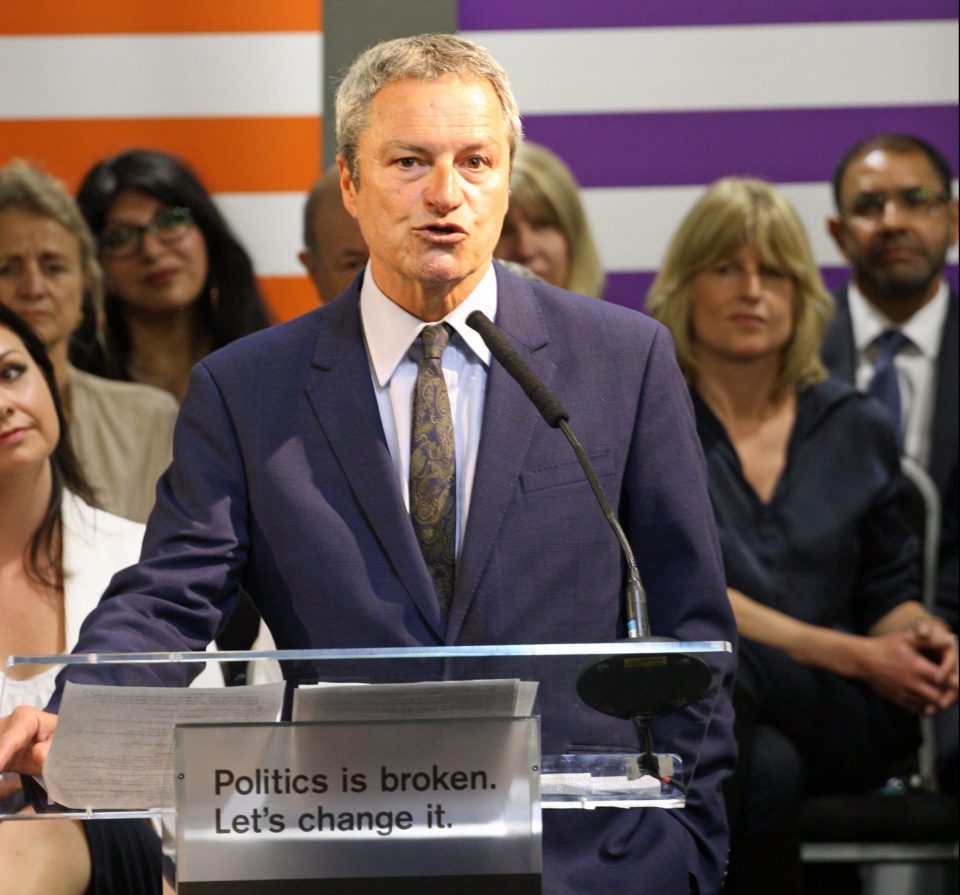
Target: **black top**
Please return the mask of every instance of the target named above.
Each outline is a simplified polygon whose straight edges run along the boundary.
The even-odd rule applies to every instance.
[[[740,462],[724,428],[696,392],[692,392],[698,429],[708,464],[710,493],[718,526],[728,585],[757,601],[806,622],[824,626],[843,624],[862,632],[899,603],[919,597],[918,543],[910,532],[901,510],[903,482],[893,428],[883,409],[843,382],[828,380],[799,392],[794,428],[789,441],[785,468],[769,502],[764,504],[743,476]]]

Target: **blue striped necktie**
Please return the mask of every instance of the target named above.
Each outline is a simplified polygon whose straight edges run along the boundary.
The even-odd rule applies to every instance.
[[[437,597],[444,619],[448,618],[454,589],[456,529],[456,466],[453,422],[441,364],[441,357],[451,335],[449,325],[442,324],[425,327],[420,336],[423,346],[423,357],[419,366],[413,394],[409,490],[411,516],[418,541],[436,590]]]
[[[874,342],[880,351],[874,366],[874,374],[867,389],[868,394],[883,403],[890,413],[894,422],[897,434],[898,444],[902,451],[902,405],[895,361],[897,354],[911,342],[900,330],[887,329]]]

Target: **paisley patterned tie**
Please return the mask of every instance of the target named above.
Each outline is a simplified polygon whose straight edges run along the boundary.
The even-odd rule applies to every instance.
[[[420,336],[424,351],[418,370],[413,396],[409,492],[411,516],[419,544],[434,583],[440,607],[445,620],[448,616],[454,589],[456,526],[456,471],[454,431],[448,396],[441,365],[441,357],[452,332],[447,324],[424,327]]]

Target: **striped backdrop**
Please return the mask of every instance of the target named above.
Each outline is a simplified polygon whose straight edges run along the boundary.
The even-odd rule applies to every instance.
[[[830,209],[828,180],[839,154],[856,139],[875,130],[906,130],[927,138],[944,150],[956,172],[958,159],[958,32],[956,0],[797,0],[790,4],[756,0],[670,0],[459,0],[460,30],[489,47],[511,75],[529,137],[555,148],[576,172],[610,277],[607,298],[639,308],[670,234],[705,183],[729,173],[761,176],[780,184],[808,225],[818,260],[831,284],[843,278],[843,264],[826,235],[823,222]],[[313,294],[297,263],[303,195],[319,172],[322,119],[322,2],[318,0],[97,0],[89,4],[55,0],[1,0],[0,10],[0,162],[16,156],[35,159],[74,187],[93,161],[135,144],[174,151],[191,161],[254,256],[269,302],[278,318],[288,318],[314,305]]]
[[[858,139],[879,130],[904,130],[928,139],[946,154],[956,174],[958,157],[958,29],[956,0],[800,0],[790,3],[765,0],[671,0],[666,4],[644,0],[527,0],[460,0],[460,30],[488,47],[511,75],[528,138],[549,145],[570,164],[580,183],[609,277],[606,298],[639,308],[673,231],[706,183],[728,174],[763,177],[778,184],[800,212],[829,285],[844,280],[846,271],[823,223],[832,207],[829,179],[843,151]],[[950,275],[956,284],[956,250]]]
[[[319,0],[157,0],[0,0],[0,160],[23,156],[39,162],[74,188],[94,161],[132,146],[146,146],[176,152],[191,163],[252,255],[269,303],[277,318],[288,318],[316,305],[315,295],[296,258],[301,244],[301,212],[304,195],[320,172],[322,4]]]

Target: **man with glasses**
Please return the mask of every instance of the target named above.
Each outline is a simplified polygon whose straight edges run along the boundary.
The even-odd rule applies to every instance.
[[[958,202],[952,195],[950,166],[942,154],[923,140],[903,134],[877,134],[856,144],[843,156],[834,173],[833,190],[837,213],[828,220],[829,231],[852,267],[852,281],[836,291],[837,312],[824,341],[823,359],[834,375],[844,378],[888,404],[900,429],[903,451],[927,468],[938,488],[942,503],[942,536],[937,591],[938,612],[957,630],[958,586],[958,297],[944,277],[947,252],[958,240]],[[952,787],[957,786],[954,765]]]

